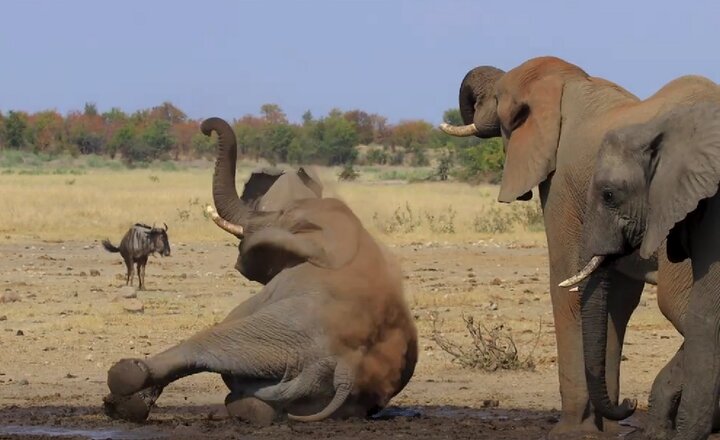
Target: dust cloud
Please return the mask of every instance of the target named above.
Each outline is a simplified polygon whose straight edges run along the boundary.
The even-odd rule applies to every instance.
[[[332,272],[332,300],[328,302],[326,310],[322,310],[331,351],[353,366],[356,374],[353,395],[370,407],[374,405],[383,406],[406,385],[413,373],[418,354],[417,349],[417,333],[410,310],[404,299],[402,271],[396,258],[385,248],[376,242],[362,226],[348,207],[346,213],[351,217],[346,234],[357,234],[359,238],[356,256],[345,266]]]

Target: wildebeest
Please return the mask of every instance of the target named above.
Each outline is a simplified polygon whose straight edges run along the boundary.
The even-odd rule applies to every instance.
[[[137,273],[139,281],[139,289],[144,291],[145,281],[145,268],[147,261],[149,255],[157,252],[162,256],[170,256],[170,247],[167,234],[168,227],[165,223],[163,228],[150,227],[144,224],[138,223],[131,227],[121,240],[119,247],[113,246],[108,239],[103,240],[102,244],[107,251],[115,253],[119,252],[123,258],[127,269],[126,285],[132,285],[133,277],[133,263],[137,264]]]

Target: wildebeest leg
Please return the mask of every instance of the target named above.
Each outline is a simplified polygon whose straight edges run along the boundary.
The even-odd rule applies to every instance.
[[[307,341],[298,338],[298,332],[289,328],[279,319],[286,314],[279,314],[277,320],[253,315],[244,319],[219,324],[197,334],[185,341],[163,352],[144,360],[136,359],[122,359],[108,370],[108,386],[113,394],[128,395],[151,386],[164,386],[182,377],[201,372],[211,372],[238,377],[263,379],[282,378],[287,368],[287,352],[292,349],[302,352],[302,347]],[[269,329],[274,329],[273,339],[268,339],[264,334]]]
[[[106,415],[114,419],[121,419],[138,423],[146,420],[152,408],[164,389],[158,386],[154,386],[142,390],[129,396],[125,396],[114,394],[109,394],[103,398],[103,409]]]
[[[145,266],[147,262],[147,256],[144,256],[137,260],[137,272],[139,283],[139,290],[145,290],[145,282],[144,284],[145,278]]]
[[[133,280],[133,261],[131,257],[129,257],[124,259],[125,264],[127,269],[126,281],[126,285],[128,285],[132,286]]]

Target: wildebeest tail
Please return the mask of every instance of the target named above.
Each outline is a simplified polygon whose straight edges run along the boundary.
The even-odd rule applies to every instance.
[[[107,251],[115,253],[120,252],[120,250],[119,248],[112,245],[108,239],[102,240],[102,242],[103,247],[107,250]]]

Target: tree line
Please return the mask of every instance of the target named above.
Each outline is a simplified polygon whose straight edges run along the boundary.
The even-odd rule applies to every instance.
[[[300,123],[292,123],[277,104],[264,104],[258,114],[245,115],[231,122],[238,140],[239,154],[249,159],[264,159],[274,163],[295,163],[329,165],[354,164],[427,166],[434,162],[451,166],[456,163],[462,166],[458,176],[466,179],[496,173],[501,169],[503,157],[501,145],[497,139],[486,141],[475,138],[455,138],[446,135],[424,120],[410,120],[392,124],[383,116],[358,110],[343,111],[334,109],[324,116],[316,118],[310,111],[305,112]],[[82,111],[73,111],[64,116],[54,110],[27,113],[22,111],[0,112],[0,149],[13,149],[48,154],[93,154],[120,158],[128,164],[158,160],[182,160],[215,156],[216,139],[204,136],[199,130],[200,120],[194,120],[172,103],[166,102],[158,106],[128,114],[117,107],[101,113],[94,103],[87,103]],[[445,122],[462,124],[458,109],[449,109],[443,115]]]

